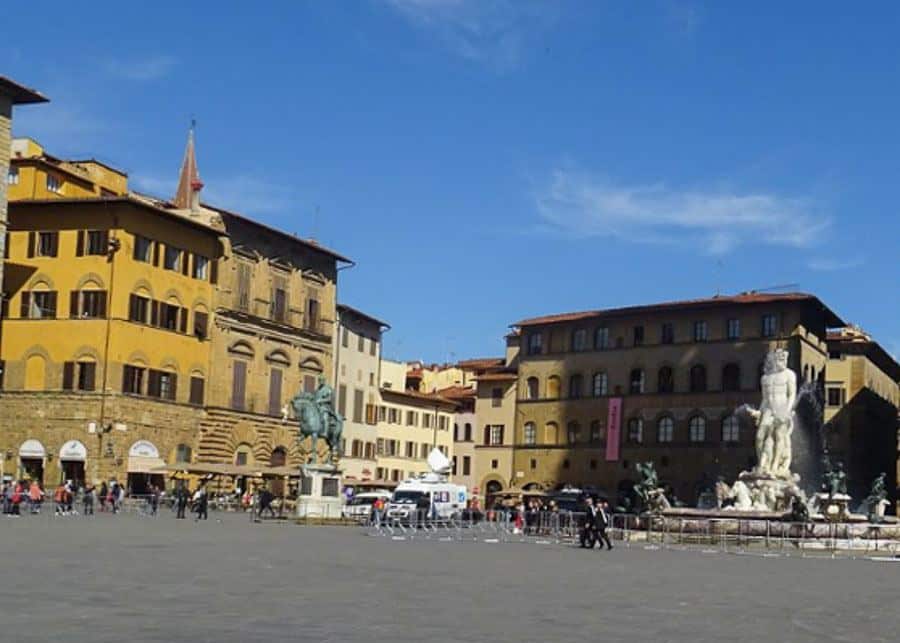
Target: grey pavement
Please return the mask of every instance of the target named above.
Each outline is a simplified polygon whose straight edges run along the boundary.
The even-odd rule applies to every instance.
[[[612,551],[584,551],[570,546],[517,543],[400,542],[368,536],[354,528],[251,524],[244,515],[213,515],[209,522],[177,521],[167,513],[158,518],[100,516],[94,519],[37,517],[0,518],[0,641],[23,643],[34,641],[98,642],[145,641],[247,642],[254,641],[660,641],[897,641],[900,622],[896,601],[900,587],[900,563],[842,559],[786,558],[618,547]]]

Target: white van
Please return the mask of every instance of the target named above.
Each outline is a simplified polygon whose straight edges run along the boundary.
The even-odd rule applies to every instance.
[[[371,515],[372,507],[376,500],[382,499],[386,502],[390,500],[391,494],[386,491],[376,491],[372,492],[364,492],[352,496],[342,508],[342,514],[344,518],[356,520],[365,520]]]
[[[434,473],[429,473],[417,478],[407,480],[399,484],[395,490],[387,507],[387,518],[404,522],[412,522],[427,518],[445,519],[466,508],[468,498],[466,486],[448,483],[444,477]]]

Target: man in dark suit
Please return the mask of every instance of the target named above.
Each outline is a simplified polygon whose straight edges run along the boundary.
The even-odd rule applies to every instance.
[[[596,518],[596,530],[601,549],[605,541],[608,550],[612,550],[612,546],[606,531],[610,524],[609,504],[604,500],[600,500],[599,503],[599,509]]]
[[[585,519],[580,538],[580,544],[582,548],[589,548],[593,549],[597,539],[597,533],[600,517],[598,509],[594,504],[592,498],[589,497],[585,499]]]

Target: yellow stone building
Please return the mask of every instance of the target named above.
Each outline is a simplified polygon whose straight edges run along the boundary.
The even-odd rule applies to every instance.
[[[897,455],[898,410],[900,406],[900,364],[864,331],[854,327],[846,327],[829,333],[827,338],[828,350],[824,395],[825,436],[830,456],[845,465],[848,479],[848,489],[854,498],[863,498],[868,494],[872,480],[882,472],[888,475],[889,501],[897,500],[896,488],[900,486],[900,468]],[[890,484],[893,476],[896,483]]]
[[[3,312],[0,357],[4,369],[0,401],[0,449],[4,454],[4,471],[55,483],[62,477],[84,480],[131,477],[133,487],[143,487],[151,468],[189,455],[194,443],[194,426],[204,404],[211,355],[208,331],[214,296],[215,266],[221,254],[221,228],[154,205],[134,196],[30,199],[11,202],[8,252],[5,260],[4,291],[9,295]]]
[[[177,195],[170,201],[129,192],[125,174],[94,161],[64,161],[50,156],[36,143],[25,138],[14,145],[11,220],[4,290],[10,295],[4,310],[0,351],[0,449],[4,474],[42,478],[47,485],[65,478],[97,481],[116,478],[138,493],[151,482],[163,483],[160,466],[194,462],[263,465],[300,464],[295,421],[282,418],[292,394],[315,387],[320,377],[331,380],[338,263],[353,263],[319,244],[267,227],[240,214],[200,203],[201,182],[197,171],[192,132],[186,151]]]
[[[553,315],[523,320],[514,325],[521,333],[522,348],[519,356],[513,477],[517,486],[559,487],[563,485],[592,486],[614,498],[629,494],[635,482],[635,462],[654,461],[661,481],[681,500],[693,504],[702,490],[710,488],[719,474],[730,480],[755,463],[754,432],[734,412],[741,404],[759,404],[759,379],[766,354],[777,346],[790,350],[790,365],[800,381],[822,383],[828,354],[826,331],[844,323],[815,296],[803,293],[770,294],[753,292],[695,300]],[[800,467],[812,464],[800,462],[810,454],[799,454],[794,462]]]
[[[14,106],[46,102],[46,98],[34,90],[25,87],[5,77],[0,76],[0,257],[6,257],[5,244],[6,240],[8,188],[18,178],[16,172],[10,167],[11,133],[13,110]],[[3,267],[0,261],[0,287],[3,281]],[[0,288],[0,302],[2,302],[3,294]]]

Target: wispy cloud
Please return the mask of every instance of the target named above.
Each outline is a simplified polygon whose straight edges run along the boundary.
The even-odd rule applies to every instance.
[[[772,193],[729,190],[675,189],[662,184],[622,185],[575,170],[556,170],[535,195],[536,207],[543,223],[542,228],[575,237],[613,237],[637,243],[671,243],[715,254],[722,254],[742,244],[762,244],[804,248],[816,245],[830,224],[830,219],[818,213],[810,199],[786,197]]]
[[[382,0],[403,16],[414,26],[436,36],[446,47],[463,58],[484,64],[499,72],[511,70],[519,65],[530,36],[537,30],[546,26],[555,17],[555,8],[549,3],[537,3],[532,0]]]
[[[175,65],[177,61],[174,57],[166,55],[154,55],[142,59],[120,60],[107,60],[103,66],[110,75],[132,81],[148,81],[155,80],[165,77]]]
[[[849,269],[860,266],[866,261],[861,257],[853,257],[844,259],[828,258],[814,258],[808,261],[807,265],[811,270],[818,271],[839,271]]]
[[[203,201],[219,207],[249,215],[284,213],[297,209],[300,196],[298,192],[281,183],[250,175],[218,176],[204,176],[203,180],[205,185],[202,195]],[[172,177],[165,177],[148,173],[134,173],[131,178],[132,186],[138,191],[162,198],[173,198],[177,187],[177,167]]]

